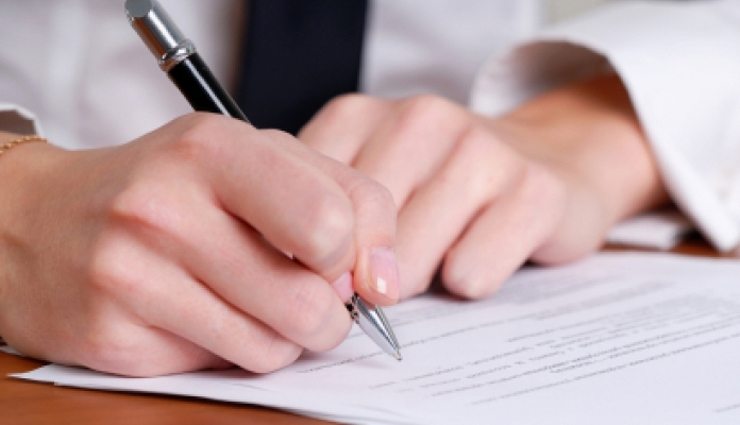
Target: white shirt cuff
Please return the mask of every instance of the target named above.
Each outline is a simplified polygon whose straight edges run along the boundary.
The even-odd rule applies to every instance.
[[[616,3],[550,29],[521,44],[504,56],[492,58],[480,72],[471,97],[471,106],[479,112],[495,115],[503,113],[532,97],[556,86],[613,69],[620,76],[628,91],[649,140],[668,190],[676,203],[719,250],[726,251],[735,248],[740,241],[740,119],[740,46],[740,3],[735,0],[718,0],[710,2],[633,1]]]

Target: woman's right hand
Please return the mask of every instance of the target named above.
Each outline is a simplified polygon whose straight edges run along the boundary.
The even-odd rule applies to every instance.
[[[126,375],[149,376],[235,364],[250,371],[268,372],[292,363],[304,349],[325,351],[339,343],[352,325],[343,303],[354,289],[371,302],[390,305],[398,299],[398,275],[393,250],[396,209],[387,189],[347,167],[311,151],[290,136],[276,131],[259,131],[244,123],[215,115],[195,113],[184,117],[121,147],[72,152],[41,144],[19,145],[0,159],[0,334],[10,345],[29,356]]]

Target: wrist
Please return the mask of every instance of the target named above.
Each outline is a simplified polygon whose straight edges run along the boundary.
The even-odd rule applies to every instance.
[[[44,143],[28,143],[21,146],[15,146],[0,157],[0,327],[0,335],[5,335],[7,317],[2,316],[8,309],[6,303],[10,299],[7,295],[11,285],[17,282],[28,281],[22,274],[19,265],[25,261],[28,247],[23,236],[29,229],[43,225],[43,220],[38,219],[45,184],[41,176],[53,173],[49,168],[49,153],[59,149]],[[7,133],[0,133],[0,144],[17,139],[18,135]]]
[[[578,83],[548,93],[531,101],[507,115],[492,121],[491,126],[515,149],[554,172],[581,195],[598,203],[607,227],[625,218],[661,205],[668,200],[653,156],[626,91],[617,76],[606,76]]]

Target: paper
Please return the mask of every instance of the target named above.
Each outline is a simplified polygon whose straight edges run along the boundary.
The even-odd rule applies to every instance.
[[[693,227],[690,221],[678,211],[671,210],[644,214],[627,220],[614,226],[608,234],[607,239],[610,243],[631,246],[656,249],[666,251],[674,248]]]
[[[404,361],[400,363],[381,352],[356,330],[341,346],[329,353],[307,355],[289,368],[273,374],[258,376],[241,371],[205,372],[141,379],[115,377],[81,369],[50,365],[19,377],[81,387],[174,394],[272,406],[339,422],[411,424],[622,424],[635,422],[655,424],[740,424],[740,279],[740,261],[698,259],[660,254],[606,253],[567,267],[551,269],[525,269],[510,279],[498,295],[475,304],[433,294],[405,302],[387,312],[402,345]]]

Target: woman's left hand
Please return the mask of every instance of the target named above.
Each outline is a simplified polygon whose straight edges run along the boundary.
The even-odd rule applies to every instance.
[[[425,96],[393,101],[358,95],[340,96],[325,107],[300,133],[298,138],[321,152],[350,165],[388,187],[398,207],[397,253],[401,276],[401,297],[408,297],[425,291],[440,266],[442,282],[449,291],[466,298],[478,298],[493,293],[505,279],[529,259],[548,265],[576,259],[599,248],[609,228],[617,221],[665,201],[666,197],[650,152],[623,87],[616,77],[606,77],[566,87],[531,101],[505,117],[493,119],[474,114],[463,107],[437,97]]]

